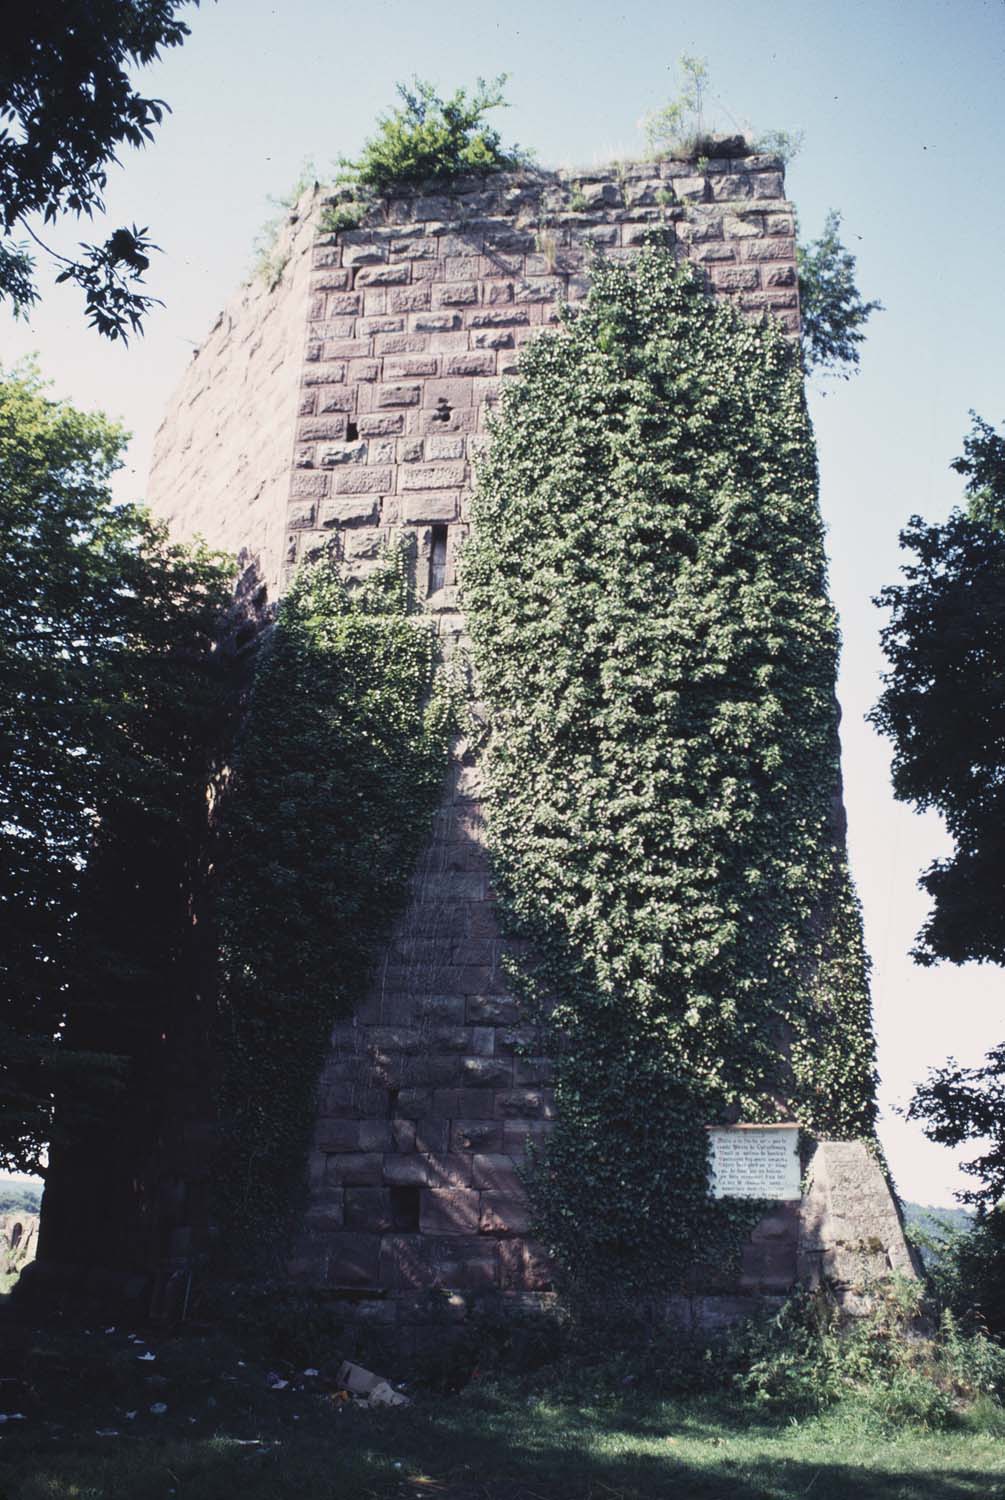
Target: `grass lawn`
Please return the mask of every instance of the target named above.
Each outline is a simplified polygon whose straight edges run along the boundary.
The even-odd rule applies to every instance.
[[[25,1420],[0,1422],[0,1500],[349,1500],[407,1500],[426,1495],[446,1500],[627,1500],[681,1497],[697,1500],[840,1500],[857,1495],[882,1500],[1005,1500],[1005,1414],[992,1405],[967,1417],[967,1425],[946,1432],[888,1426],[866,1409],[846,1405],[801,1421],[764,1417],[735,1397],[666,1400],[633,1391],[548,1395],[546,1377],[492,1384],[476,1382],[456,1395],[417,1394],[410,1408],[369,1410],[339,1401],[314,1377],[293,1379],[287,1390],[269,1390],[265,1366],[239,1360],[234,1344],[215,1337],[136,1342],[96,1330],[59,1338],[34,1350]],[[0,1407],[12,1412],[9,1393],[0,1383]]]

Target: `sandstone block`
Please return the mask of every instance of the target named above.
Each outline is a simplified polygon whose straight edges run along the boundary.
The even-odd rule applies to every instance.
[[[386,1189],[375,1187],[346,1187],[345,1192],[344,1215],[346,1229],[379,1233],[393,1228],[390,1194]]]
[[[433,288],[433,307],[447,308],[476,305],[479,300],[479,283],[472,281],[436,283]]]
[[[472,1180],[472,1156],[468,1153],[435,1153],[424,1158],[427,1164],[429,1185],[440,1188],[456,1187],[461,1188],[470,1188]]]
[[[336,495],[354,495],[387,493],[393,490],[394,481],[393,472],[390,468],[367,465],[365,466],[349,466],[336,470],[333,477],[333,486]]]
[[[382,1180],[382,1160],[380,1154],[373,1152],[347,1152],[332,1156],[329,1163],[330,1174],[335,1182],[343,1186],[359,1186],[380,1185]]]
[[[341,1118],[336,1119],[320,1118],[315,1127],[315,1144],[321,1152],[354,1152],[358,1150],[360,1121]]]
[[[376,1234],[352,1233],[339,1233],[330,1239],[327,1272],[327,1283],[332,1286],[345,1285],[349,1286],[372,1285],[378,1284],[380,1248],[380,1236]]]
[[[328,483],[328,476],[323,474],[296,473],[291,477],[290,492],[291,498],[322,497],[327,493]]]
[[[493,1192],[484,1192],[481,1199],[479,1227],[482,1234],[501,1235],[525,1235],[530,1229],[530,1213],[525,1196]]]
[[[366,441],[359,441],[349,442],[345,441],[337,444],[323,447],[320,451],[319,461],[322,467],[330,468],[348,464],[362,464],[366,462],[368,454],[368,449]]]
[[[374,287],[399,286],[410,282],[411,270],[409,264],[403,265],[367,265],[357,270],[354,280],[354,286],[367,288]]]
[[[470,329],[493,329],[530,324],[530,318],[527,307],[490,307],[471,312],[466,315],[466,326]]]
[[[499,1121],[466,1119],[453,1121],[450,1127],[450,1145],[452,1151],[468,1151],[486,1153],[501,1153],[503,1144],[503,1125]]]
[[[507,1088],[513,1083],[513,1071],[512,1062],[507,1058],[468,1056],[461,1060],[462,1081],[466,1086]]]
[[[287,526],[292,528],[309,527],[313,526],[315,517],[315,504],[310,500],[290,501],[287,510]]]
[[[560,299],[564,291],[564,283],[559,277],[527,277],[516,285],[514,295],[516,304],[550,302]]]
[[[523,1185],[516,1171],[516,1165],[512,1157],[504,1153],[493,1153],[474,1154],[472,1164],[472,1185],[480,1190],[518,1198],[524,1193]]]
[[[445,274],[445,280],[449,282],[460,281],[473,281],[479,279],[481,272],[481,258],[476,253],[466,255],[447,255],[444,260]]]
[[[425,1186],[433,1184],[434,1178],[430,1175],[429,1158],[415,1154],[385,1156],[383,1166],[383,1179],[386,1184],[397,1186]]]
[[[415,1146],[417,1151],[425,1155],[441,1155],[456,1148],[451,1145],[450,1120],[429,1115],[415,1122]]]
[[[466,1001],[466,1017],[470,1024],[498,1026],[515,1023],[519,1017],[519,1008],[516,1000],[504,995],[469,995]]]
[[[433,1109],[432,1094],[429,1089],[402,1089],[399,1093],[397,1101],[397,1111],[400,1117],[417,1120],[431,1113]]]
[[[417,384],[392,384],[378,387],[376,395],[376,404],[378,408],[410,407],[418,405],[421,398],[421,387]]]
[[[348,495],[331,498],[321,503],[319,514],[319,524],[324,527],[331,528],[341,525],[374,522],[379,518],[379,509],[376,501],[367,495],[356,496]]]
[[[411,376],[434,376],[439,374],[440,361],[437,355],[431,352],[421,352],[386,358],[384,362],[384,375],[386,380],[398,381]]]
[[[395,414],[384,414],[373,413],[360,415],[357,424],[360,437],[366,438],[399,434],[403,432],[405,419],[403,413]]]
[[[305,1215],[305,1228],[310,1235],[328,1234],[342,1229],[345,1223],[344,1200],[344,1189],[326,1193],[324,1197],[313,1202]]]
[[[427,1188],[422,1190],[420,1213],[420,1231],[425,1234],[460,1235],[478,1233],[480,1196],[476,1191],[460,1188]]]
[[[376,265],[388,260],[388,250],[386,244],[372,243],[358,244],[343,244],[342,253],[342,264],[347,267],[358,267]]]
[[[713,284],[720,291],[749,291],[756,290],[760,283],[760,273],[757,265],[728,266],[714,265],[711,270],[711,277]]]
[[[446,312],[430,312],[411,314],[409,321],[411,330],[416,333],[429,333],[446,332],[461,328],[461,314]]]
[[[398,1153],[405,1154],[413,1152],[416,1147],[416,1122],[403,1119],[393,1119],[391,1123],[393,1149]]]
[[[410,493],[402,496],[402,520],[407,524],[426,524],[436,522],[450,522],[456,520],[459,512],[460,494],[441,491],[432,494],[422,493]]]
[[[341,291],[328,294],[325,303],[325,318],[329,320],[338,317],[356,315],[361,311],[362,299],[360,293]]]
[[[435,1114],[451,1119],[492,1119],[494,1114],[494,1095],[490,1089],[465,1088],[435,1090],[433,1096],[433,1108]]]
[[[436,239],[432,237],[424,237],[409,236],[391,240],[390,247],[391,257],[411,260],[437,258],[438,250]]]
[[[421,490],[426,491],[440,489],[456,489],[464,484],[466,476],[466,466],[463,462],[434,465],[428,464],[420,464],[401,474],[401,487],[403,491]]]
[[[446,362],[445,375],[449,377],[484,376],[494,377],[496,373],[496,356],[490,349],[483,352],[475,351],[450,355]]]
[[[427,458],[434,460],[454,460],[463,458],[465,454],[465,444],[463,436],[453,435],[441,436],[431,435],[425,438],[425,454]]]

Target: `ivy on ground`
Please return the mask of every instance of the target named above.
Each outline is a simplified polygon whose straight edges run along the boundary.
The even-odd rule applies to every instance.
[[[225,1235],[230,1257],[239,1266],[268,1270],[302,1200],[318,1082],[333,1019],[350,1014],[364,993],[375,951],[405,895],[411,872],[437,803],[448,759],[450,696],[437,682],[433,623],[413,613],[406,558],[399,550],[354,591],[344,586],[333,555],[301,569],[280,605],[275,626],[262,649],[247,724],[237,747],[232,778],[222,803],[217,860],[222,1077],[221,1114],[227,1129],[219,1174]]]
[[[505,917],[536,957],[514,974],[525,995],[543,997],[557,1058],[557,1126],[529,1175],[540,1231],[573,1280],[659,1287],[681,1283],[701,1247],[713,1263],[739,1248],[752,1210],[708,1201],[706,1122],[787,1118],[832,1137],[870,1134],[874,1117],[873,1049],[860,915],[845,865],[835,691],[839,635],[827,593],[813,441],[797,362],[782,332],[711,301],[696,273],[654,248],[629,268],[599,261],[586,307],[524,349],[518,379],[506,388],[480,473],[463,573],[464,596],[489,727],[485,750],[490,827]]]

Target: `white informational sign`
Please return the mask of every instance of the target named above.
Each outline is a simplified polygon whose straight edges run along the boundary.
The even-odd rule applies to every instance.
[[[800,1164],[798,1146],[799,1127],[795,1124],[709,1127],[711,1150],[711,1187],[714,1198],[732,1197],[777,1200],[796,1200],[800,1198]]]

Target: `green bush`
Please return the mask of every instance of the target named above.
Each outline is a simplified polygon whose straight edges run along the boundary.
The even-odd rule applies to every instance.
[[[893,1277],[870,1288],[870,1305],[863,1316],[848,1317],[827,1289],[796,1294],[774,1317],[745,1327],[734,1336],[735,1386],[760,1407],[790,1413],[820,1410],[842,1399],[857,1400],[888,1421],[938,1427],[953,1425],[968,1408],[989,1401],[1000,1407],[1005,1393],[1005,1349],[980,1332],[964,1333],[948,1311],[933,1334],[922,1283]]]
[[[490,83],[480,78],[472,92],[460,87],[448,100],[437,95],[434,84],[415,78],[412,86],[396,85],[403,105],[378,119],[378,134],[366,141],[357,161],[341,158],[342,179],[360,191],[381,194],[395,187],[426,182],[442,182],[466,173],[490,173],[527,164],[529,154],[515,146],[504,149],[499,132],[484,121],[489,111],[506,105],[503,90],[508,75],[503,74]]]

